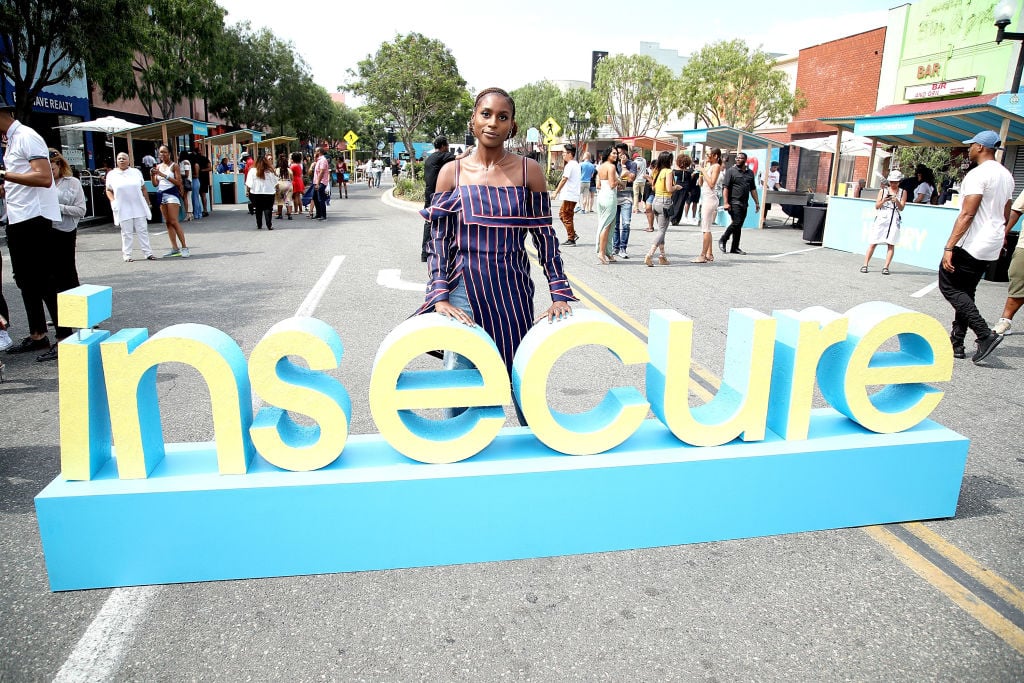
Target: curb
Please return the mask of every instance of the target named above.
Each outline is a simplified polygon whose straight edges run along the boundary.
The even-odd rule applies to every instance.
[[[414,213],[418,213],[423,207],[416,203],[400,199],[393,197],[394,187],[381,194],[380,198],[383,203],[394,208]]]

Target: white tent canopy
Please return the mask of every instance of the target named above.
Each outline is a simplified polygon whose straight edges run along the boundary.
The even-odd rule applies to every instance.
[[[74,130],[82,132],[99,132],[109,134],[117,133],[138,127],[138,124],[134,124],[120,118],[111,116],[107,116],[91,121],[86,121],[57,127],[64,130]]]
[[[844,132],[840,156],[858,156],[871,157],[872,140]],[[836,135],[831,136],[798,140],[790,141],[790,145],[813,151],[834,154],[837,140]],[[887,158],[891,154],[879,148],[875,152],[876,158]]]

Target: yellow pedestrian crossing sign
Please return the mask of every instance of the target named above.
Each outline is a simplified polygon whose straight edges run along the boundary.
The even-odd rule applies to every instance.
[[[343,139],[350,147],[354,147],[355,143],[359,139],[357,135],[350,129],[345,135]]]
[[[541,124],[540,129],[545,135],[545,138],[553,138],[557,137],[561,130],[560,125],[550,116],[545,122]]]

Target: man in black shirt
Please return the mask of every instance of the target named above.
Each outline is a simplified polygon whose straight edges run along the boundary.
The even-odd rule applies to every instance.
[[[455,155],[449,150],[449,144],[445,136],[439,136],[434,141],[435,151],[428,157],[424,163],[425,197],[425,209],[431,205],[432,197],[436,189],[437,180],[441,169],[446,163],[455,159]],[[429,222],[425,222],[421,247],[421,261],[425,262],[429,259],[426,250],[426,245],[430,238],[431,229]]]
[[[206,218],[209,214],[208,203],[208,198],[210,187],[211,173],[213,169],[210,159],[203,154],[199,145],[193,147],[192,160],[193,169],[192,174],[194,179],[198,179],[199,183],[199,191],[201,199],[202,211],[202,216]]]
[[[761,211],[756,189],[754,173],[746,166],[747,155],[741,152],[736,155],[736,165],[727,170],[723,182],[723,199],[728,209],[732,222],[719,240],[721,251],[726,252],[726,244],[730,235],[732,236],[732,245],[728,253],[743,255],[747,254],[740,247],[740,238],[743,224],[747,214],[748,203],[747,196],[753,198],[757,212]]]

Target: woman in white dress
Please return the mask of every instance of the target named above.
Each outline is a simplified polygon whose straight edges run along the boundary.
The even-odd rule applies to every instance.
[[[601,263],[606,265],[616,260],[613,255],[614,247],[609,237],[616,220],[616,188],[618,184],[618,177],[616,169],[616,162],[618,158],[618,151],[613,147],[605,151],[602,155],[602,162],[597,172],[598,191],[597,202],[598,224],[596,238],[596,252]]]
[[[106,174],[106,193],[112,207],[114,222],[121,230],[123,262],[132,262],[133,243],[136,237],[146,260],[155,260],[150,244],[148,229],[148,221],[152,215],[142,173],[136,168],[129,166],[129,156],[123,152],[117,155],[115,168]]]
[[[860,270],[861,274],[869,272],[868,265],[878,244],[887,244],[887,252],[882,274],[886,276],[890,274],[889,268],[894,255],[895,246],[900,240],[901,212],[904,208],[907,200],[906,191],[899,188],[899,184],[903,179],[902,173],[897,170],[890,173],[887,186],[882,188],[876,201],[877,214],[873,226],[873,233],[871,237],[871,243],[866,253],[864,263]]]
[[[721,149],[713,148],[707,154],[699,174],[698,183],[700,187],[701,224],[702,236],[702,254],[690,262],[705,263],[714,262],[712,227],[717,217],[722,183],[721,164]]]

